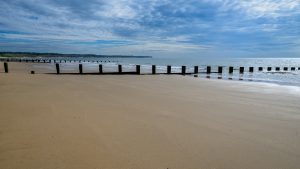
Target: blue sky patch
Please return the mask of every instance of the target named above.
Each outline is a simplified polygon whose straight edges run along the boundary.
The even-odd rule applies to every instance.
[[[159,1],[153,0],[142,1],[138,0],[129,0],[125,1],[117,0],[90,0],[86,1],[76,0],[42,0],[38,1],[32,0],[2,0],[0,14],[0,50],[5,51],[18,51],[76,53],[147,55],[161,57],[184,56],[207,57],[211,56],[222,57],[257,57],[261,56],[270,57],[300,57],[300,0],[233,0],[229,1],[211,0],[163,0]]]

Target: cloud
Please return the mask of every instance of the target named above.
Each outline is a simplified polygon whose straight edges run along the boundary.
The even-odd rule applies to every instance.
[[[266,17],[274,18],[290,16],[298,13],[299,15],[300,9],[300,1],[298,0],[263,0],[257,1],[251,0],[253,1],[240,1],[239,6],[240,9],[245,10],[246,14],[251,17],[253,18]]]
[[[90,0],[86,1],[76,0],[1,0],[0,4],[2,8],[0,12],[0,44],[1,50],[33,50],[40,50],[69,53],[79,52],[112,54],[117,53],[130,54],[147,51],[151,56],[151,51],[157,56],[161,50],[165,55],[168,51],[183,54],[193,51],[195,56],[208,51],[222,50],[251,51],[254,55],[260,49],[270,50],[271,46],[282,46],[286,51],[294,49],[300,35],[300,0],[192,0],[188,1],[180,0],[148,0],[144,1],[136,0]],[[284,46],[279,37],[289,37]]]

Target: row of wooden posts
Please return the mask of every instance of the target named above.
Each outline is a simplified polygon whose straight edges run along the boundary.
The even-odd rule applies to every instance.
[[[186,69],[187,67],[186,66],[182,66],[181,69],[181,73],[172,73],[172,66],[170,65],[168,65],[166,74],[196,74],[200,73],[199,70],[199,66],[194,66],[194,70],[193,73],[187,73]],[[123,72],[122,65],[118,65],[118,74],[123,74],[130,73],[137,74],[141,74],[141,67],[140,65],[136,65],[136,71],[134,72]],[[223,72],[223,66],[218,66],[218,71],[216,72],[212,72],[211,66],[207,66],[206,69],[206,73],[208,74],[213,73],[217,73],[222,74]],[[60,68],[60,64],[56,63],[56,73],[59,74],[61,73]],[[99,73],[104,75],[103,66],[101,63],[99,66]],[[4,70],[7,74],[8,72],[8,66],[7,62],[4,62]],[[83,65],[81,64],[79,64],[79,74],[83,74]],[[157,74],[156,69],[156,65],[152,65],[152,74]],[[239,67],[239,73],[242,74],[245,72],[245,67]],[[227,73],[232,74],[234,70],[234,67],[230,66]],[[254,67],[249,67],[249,72],[252,73],[254,72]],[[290,71],[295,71],[296,69],[296,67],[291,67]],[[263,71],[263,67],[258,67],[258,71]],[[272,71],[272,67],[267,67],[267,71]],[[275,69],[276,71],[280,71],[280,67],[276,67]],[[288,67],[284,67],[283,69],[284,71],[288,71]],[[300,70],[300,67],[297,69]]]
[[[60,63],[66,63],[69,61],[71,64],[72,60],[62,60],[40,59],[26,59],[8,58],[0,58],[0,61],[9,62],[9,61],[22,62],[30,62],[47,63],[52,63],[52,61],[57,64]],[[222,73],[222,71],[223,67],[221,66],[218,67],[218,72],[216,73]],[[207,73],[211,73],[211,67],[209,66],[207,66]],[[110,61],[87,61],[88,62],[98,62],[96,63],[103,62],[112,62]],[[254,72],[254,67],[249,67],[249,72]],[[233,67],[229,67],[229,73],[233,73]],[[240,67],[240,73],[243,73],[245,69],[243,68],[245,67]],[[296,67],[291,67],[290,71],[295,71],[296,69]],[[276,72],[277,71],[280,71],[281,68],[279,67],[275,67]],[[263,71],[263,67],[258,67],[258,71]],[[272,67],[267,67],[267,71],[272,71]],[[288,71],[289,68],[288,67],[284,67],[283,69],[284,71]],[[73,60],[73,62],[77,62],[81,63],[82,61],[80,60]],[[195,70],[199,70],[198,69],[196,65],[194,73],[199,72]],[[184,66],[182,66],[182,70],[185,71],[186,67]],[[300,70],[300,67],[298,67],[298,70]],[[83,62],[86,62],[84,59]],[[155,73],[156,72],[152,73],[155,74]],[[186,73],[184,72],[183,72],[181,73]],[[154,64],[153,66],[155,66]],[[153,71],[153,68],[152,69]]]
[[[97,63],[102,62],[100,63],[105,62],[103,63],[110,62],[114,62],[116,61],[104,60],[98,61],[82,60],[63,60],[47,59],[27,59],[21,58],[23,59],[19,58],[0,58],[0,61],[5,62],[24,62],[41,63],[65,63],[69,62],[70,63],[75,62],[73,63],[77,62],[81,63],[82,62],[92,62],[94,63],[95,62]]]
[[[193,73],[187,73],[186,68],[187,68],[186,66],[182,66],[181,69],[181,73],[172,73],[172,66],[170,65],[168,65],[166,74],[196,74],[200,73],[199,70],[199,66],[194,66],[194,70]],[[130,73],[141,74],[141,67],[140,65],[136,65],[136,71],[134,72],[123,72],[122,69],[122,65],[118,65],[118,72],[116,73],[122,74],[126,73]],[[223,72],[223,66],[218,66],[218,71],[216,72],[212,72],[211,67],[212,66],[207,66],[206,69],[206,73],[208,74],[213,73],[217,73],[222,74]],[[152,65],[152,74],[157,74],[156,69],[156,65]],[[56,66],[56,70],[57,74],[60,74],[60,66],[57,62]],[[79,73],[82,74],[83,74],[83,65],[81,64],[79,64]],[[245,67],[239,67],[239,73],[242,74],[245,72]],[[99,67],[99,73],[102,74],[104,73],[102,64],[100,64]],[[227,73],[232,74],[234,70],[234,67],[230,66]],[[254,67],[249,67],[249,72],[252,73],[254,72]],[[258,67],[258,71],[263,71],[263,67]],[[267,71],[272,71],[272,67],[267,67]],[[296,69],[296,67],[291,67],[291,71],[295,71]],[[276,71],[280,71],[280,67],[276,67],[275,69]],[[284,67],[283,69],[284,71],[288,71],[288,67]],[[297,69],[300,70],[300,67]]]

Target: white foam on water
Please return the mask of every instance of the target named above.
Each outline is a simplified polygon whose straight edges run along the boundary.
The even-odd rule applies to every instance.
[[[279,84],[262,82],[258,82],[252,81],[254,82],[238,81],[225,81],[223,82],[235,83],[238,85],[228,85],[232,88],[239,89],[240,91],[251,92],[255,92],[269,94],[276,94],[274,93],[281,94],[292,95],[300,98],[300,87],[298,86],[281,85]]]

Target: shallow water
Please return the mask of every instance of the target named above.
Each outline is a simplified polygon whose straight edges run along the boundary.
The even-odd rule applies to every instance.
[[[141,73],[151,73],[151,65],[157,65],[157,73],[166,73],[166,65],[172,65],[172,72],[176,73],[180,73],[182,64],[187,66],[187,72],[193,72],[193,66],[199,66],[199,73],[198,77],[203,78],[238,80],[248,81],[263,82],[285,85],[296,86],[300,86],[300,65],[300,58],[221,58],[197,58],[193,57],[177,58],[158,58],[154,57],[154,58],[83,58],[72,58],[71,60],[81,60],[84,66],[84,72],[90,73],[98,71],[98,65],[102,63],[104,72],[116,72],[118,63],[123,65],[123,71],[135,71],[135,64],[141,64]],[[78,71],[78,62],[72,63],[61,63],[62,71],[67,72],[74,72]],[[208,65],[212,67],[212,72],[217,72],[218,66],[223,66],[223,74],[214,73],[207,75],[205,72]],[[245,67],[245,72],[241,75],[238,70],[240,66]],[[228,71],[229,66],[233,66],[234,70],[233,74],[229,74]],[[249,73],[249,67],[254,67],[254,73]],[[263,67],[263,71],[258,71],[258,67]],[[272,71],[267,71],[267,67],[272,67]],[[280,67],[280,71],[275,71],[275,67]],[[69,58],[55,58],[57,59],[70,60]],[[296,71],[291,71],[291,67],[295,67]],[[283,70],[284,67],[288,67],[288,71]],[[95,62],[90,61],[99,61],[99,63]]]

